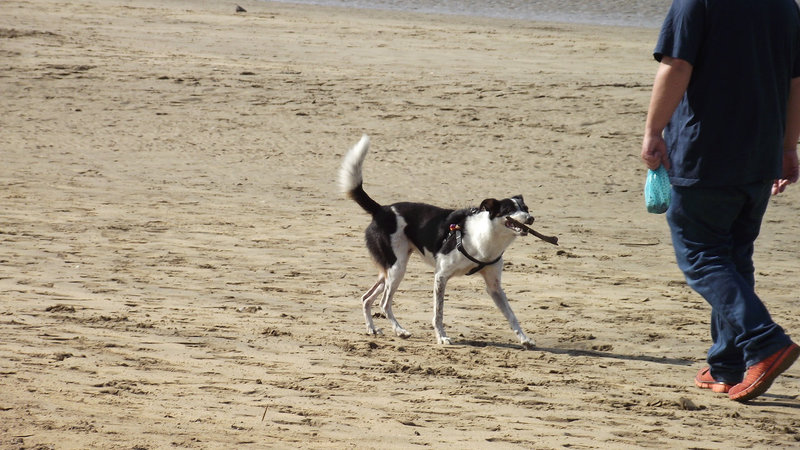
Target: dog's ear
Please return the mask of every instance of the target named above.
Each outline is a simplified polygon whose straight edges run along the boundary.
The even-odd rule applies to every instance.
[[[515,196],[511,198],[516,201],[519,205],[523,211],[528,212],[528,208],[521,194]]]
[[[495,218],[499,212],[500,204],[498,200],[491,198],[482,201],[479,208],[480,211],[488,211],[490,215],[490,219]]]

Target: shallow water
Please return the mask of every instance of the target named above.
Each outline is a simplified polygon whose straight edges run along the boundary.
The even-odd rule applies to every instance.
[[[295,3],[375,9],[463,15],[540,21],[655,28],[659,28],[672,0],[503,0],[497,1],[465,0],[292,0],[286,3]]]

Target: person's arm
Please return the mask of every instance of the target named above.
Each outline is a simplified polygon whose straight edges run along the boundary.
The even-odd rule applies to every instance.
[[[788,103],[785,135],[783,145],[783,164],[782,177],[774,182],[772,190],[773,196],[783,192],[788,185],[798,181],[800,174],[800,170],[798,167],[798,160],[797,145],[800,138],[800,78],[795,78],[791,80],[790,93]]]
[[[641,156],[648,168],[655,170],[662,164],[669,169],[669,163],[666,146],[662,134],[672,115],[679,104],[688,86],[693,69],[692,65],[685,60],[663,56],[654,82],[646,123]]]

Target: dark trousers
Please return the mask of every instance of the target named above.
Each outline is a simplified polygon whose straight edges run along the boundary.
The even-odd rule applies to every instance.
[[[713,343],[706,357],[715,380],[733,384],[741,382],[745,369],[763,360],[791,342],[781,327],[773,322],[764,304],[755,292],[754,269],[752,258],[754,243],[770,198],[771,181],[751,185],[714,188],[673,186],[671,203],[667,215],[678,265],[683,272],[689,286],[701,295],[711,306],[711,334]]]

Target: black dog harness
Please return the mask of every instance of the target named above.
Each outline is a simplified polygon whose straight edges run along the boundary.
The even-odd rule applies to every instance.
[[[450,227],[451,236],[455,235],[457,249],[468,259],[479,265],[467,273],[467,275],[471,275],[483,269],[484,267],[492,265],[500,261],[503,255],[502,254],[494,260],[490,262],[484,262],[477,259],[472,256],[467,252],[462,243],[462,236],[461,227],[457,224],[451,224]]]

